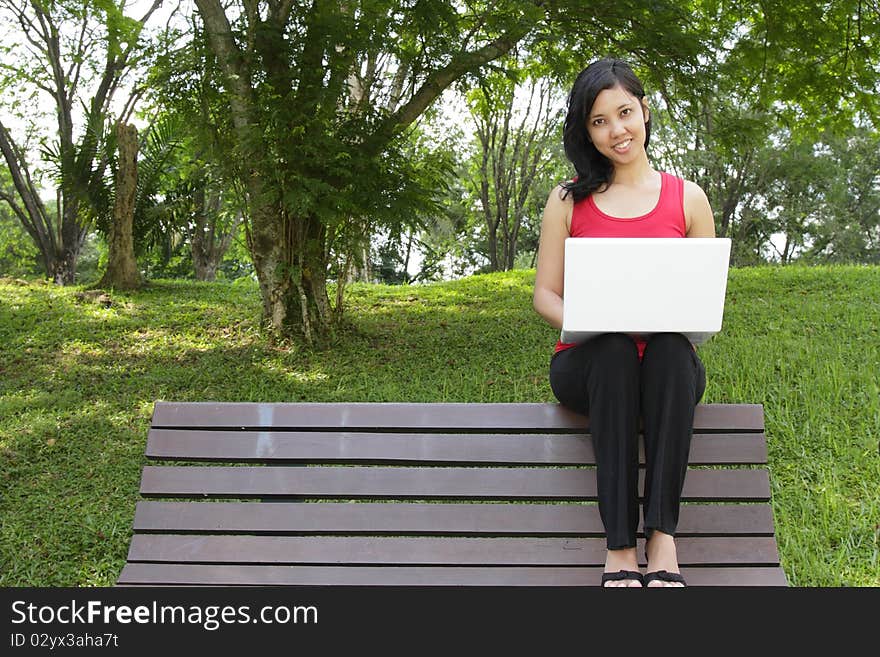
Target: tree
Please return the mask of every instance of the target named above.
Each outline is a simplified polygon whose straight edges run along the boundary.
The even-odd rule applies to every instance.
[[[522,88],[516,79],[517,72],[513,70],[506,75],[493,74],[484,79],[469,95],[469,109],[476,126],[477,147],[475,173],[466,179],[472,193],[479,204],[486,233],[486,251],[490,271],[510,270],[514,267],[527,207],[535,195],[535,184],[543,172],[552,167],[556,153],[550,140],[558,141],[561,128],[562,115],[559,102],[554,98],[554,86],[549,78],[530,79],[527,84],[525,105],[520,110],[516,108],[517,90]],[[541,189],[539,193],[546,199],[547,190]]]
[[[240,164],[230,155],[234,147],[228,138],[234,129],[225,103],[218,89],[223,85],[215,57],[207,46],[203,29],[196,16],[190,16],[167,34],[164,48],[160,48],[149,72],[149,87],[146,98],[158,115],[157,124],[172,126],[178,147],[163,189],[165,198],[159,210],[160,219],[150,234],[150,245],[163,251],[164,266],[168,265],[172,251],[189,251],[195,280],[214,281],[224,256],[240,232],[246,208],[241,188]]]
[[[809,243],[802,256],[806,262],[880,264],[880,135],[876,130],[858,125],[850,134],[838,135],[826,134],[825,143],[814,149],[813,156],[821,162],[819,175],[829,188],[816,208],[817,218],[807,230]]]
[[[26,232],[7,204],[0,204],[0,276],[32,276],[39,273],[39,254]],[[12,196],[15,192],[8,172],[0,168],[0,194],[5,193]]]
[[[471,16],[469,28],[446,2],[418,3],[414,15],[404,16],[403,3],[381,2],[359,10],[357,3],[314,1],[307,10],[288,2],[270,2],[263,13],[248,3],[233,27],[219,0],[196,0],[210,44],[223,72],[236,141],[237,156],[243,164],[250,219],[250,246],[262,294],[264,320],[277,333],[299,332],[307,341],[319,340],[328,328],[330,316],[326,289],[328,232],[344,218],[386,213],[392,207],[410,205],[404,192],[412,178],[406,162],[394,161],[395,141],[456,78],[507,51],[528,32],[530,23],[540,17],[532,4],[517,11],[510,5],[511,21],[490,33]],[[401,98],[392,112],[382,116],[368,102],[350,109],[352,75],[363,88]],[[376,75],[384,41],[389,33],[399,41],[384,57],[396,59],[396,70],[389,84]],[[431,59],[446,61],[432,70],[427,67]],[[472,46],[482,36],[484,44]]]
[[[89,194],[90,214],[94,218],[93,227],[108,241],[108,268],[99,285],[121,289],[134,289],[140,286],[142,279],[136,260],[151,246],[164,241],[165,234],[177,227],[169,221],[168,206],[160,203],[158,197],[167,186],[177,163],[175,157],[179,149],[181,138],[179,124],[173,116],[159,115],[143,133],[139,140],[135,126],[124,128],[121,122],[103,143],[101,157],[107,164],[108,174],[95,182]]]
[[[223,226],[221,216],[223,198],[221,193],[215,191],[206,197],[206,188],[202,187],[195,196],[196,211],[191,240],[194,272],[196,280],[205,281],[214,281],[222,259],[229,248],[239,226],[242,216],[240,212],[233,213],[228,226]]]
[[[32,276],[39,274],[39,254],[25,231],[8,206],[0,204],[0,276]]]
[[[135,126],[119,122],[116,130],[119,155],[117,163],[114,207],[108,242],[109,251],[107,269],[97,286],[127,290],[136,289],[142,285],[142,279],[135,260],[133,237],[133,227],[138,181],[138,168],[137,163],[138,145],[137,130]]]
[[[157,0],[139,20],[125,16],[122,8],[108,2],[87,3],[58,0],[52,3],[18,0],[2,0],[3,22],[19,29],[7,33],[22,44],[19,48],[8,42],[5,49],[11,59],[4,67],[0,87],[4,92],[4,112],[12,113],[15,93],[26,89],[32,99],[41,91],[49,95],[55,112],[57,131],[54,140],[46,134],[41,138],[42,156],[53,164],[57,206],[53,217],[40,195],[40,181],[29,162],[26,144],[15,140],[5,120],[0,122],[0,147],[14,183],[16,195],[0,191],[0,198],[10,206],[40,251],[43,264],[49,277],[59,284],[73,284],[78,256],[91,220],[90,195],[103,176],[107,161],[98,159],[113,99],[142,49],[141,32],[145,22],[162,2]],[[121,112],[124,121],[133,108],[134,97]]]
[[[414,281],[441,280],[448,277],[462,277],[481,270],[485,267],[487,260],[479,244],[480,238],[477,228],[483,226],[474,217],[473,198],[464,185],[468,175],[466,163],[462,162],[458,167],[445,194],[441,197],[439,210],[431,215],[417,238],[417,244],[422,256],[420,271],[414,277]]]
[[[180,245],[189,244],[191,269],[196,281],[215,281],[223,259],[239,232],[243,216],[241,202],[234,189],[228,189],[223,183],[222,177],[216,177],[214,167],[193,151],[194,143],[183,144],[175,166],[176,182],[166,193],[160,211],[164,217],[151,238],[153,246],[170,249],[176,235]]]
[[[675,51],[677,68],[693,71],[702,42],[688,31],[687,12],[663,0],[647,11],[636,1],[594,6],[588,13],[574,0],[449,3],[438,0],[404,1],[374,0],[370,2],[315,0],[306,6],[279,0],[259,5],[248,2],[227,12],[218,0],[196,0],[210,46],[223,73],[223,93],[232,119],[236,161],[241,163],[241,181],[248,198],[250,247],[262,295],[264,320],[277,334],[301,334],[307,341],[319,340],[329,324],[326,284],[329,235],[351,217],[387,217],[410,211],[436,191],[421,184],[411,162],[400,159],[402,137],[451,83],[508,53],[517,43],[556,60],[551,66],[566,66],[587,47],[633,44],[650,59]],[[352,95],[355,85],[365,92]]]
[[[867,47],[880,36],[877,10],[857,0],[836,0],[819,9],[807,2],[769,2],[741,6],[735,11],[710,1],[698,3],[695,29],[709,37],[713,52],[699,76],[699,85],[663,85],[653,100],[657,139],[652,138],[650,152],[666,167],[701,184],[715,210],[717,235],[733,238],[732,264],[751,264],[762,261],[764,253],[775,248],[773,240],[783,239],[777,255],[787,262],[803,244],[809,226],[817,225],[818,215],[808,219],[801,195],[808,190],[803,172],[817,163],[812,147],[821,144],[824,134],[851,134],[854,120],[874,122],[878,119],[878,50]],[[834,177],[814,170],[819,179]],[[785,155],[794,157],[784,165]],[[815,182],[811,193],[818,193]]]

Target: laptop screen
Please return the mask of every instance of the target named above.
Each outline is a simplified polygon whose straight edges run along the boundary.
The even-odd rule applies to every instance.
[[[579,342],[602,333],[617,332],[645,336],[658,332],[679,332],[697,345],[721,330],[731,244],[730,238],[567,238],[565,245],[562,342]]]

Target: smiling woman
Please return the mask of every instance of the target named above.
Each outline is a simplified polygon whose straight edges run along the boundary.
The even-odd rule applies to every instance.
[[[550,384],[560,403],[589,417],[596,454],[600,512],[606,532],[608,548],[603,586],[682,586],[674,540],[693,427],[694,408],[705,390],[706,376],[702,362],[686,338],[677,333],[658,333],[645,340],[622,333],[607,333],[578,344],[558,342],[550,364]],[[578,176],[552,190],[542,220],[534,294],[534,308],[553,328],[561,328],[563,315],[564,245],[568,237],[714,237],[714,219],[706,196],[697,185],[652,168],[646,150],[650,140],[651,114],[642,84],[625,61],[607,58],[593,63],[579,74],[570,93],[564,132],[565,151]],[[646,461],[643,528],[647,541],[648,573],[644,578],[638,570],[635,545],[638,525],[638,438],[640,421],[644,426]]]

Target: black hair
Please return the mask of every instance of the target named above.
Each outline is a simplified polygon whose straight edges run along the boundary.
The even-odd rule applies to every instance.
[[[625,61],[613,58],[603,58],[592,63],[579,74],[568,97],[568,110],[564,125],[563,140],[565,153],[577,172],[577,179],[563,183],[563,199],[570,193],[576,203],[610,183],[613,170],[611,162],[599,152],[589,138],[586,125],[588,114],[600,92],[618,85],[641,101],[646,95],[640,81]],[[646,123],[645,148],[649,143],[651,122],[650,118]]]

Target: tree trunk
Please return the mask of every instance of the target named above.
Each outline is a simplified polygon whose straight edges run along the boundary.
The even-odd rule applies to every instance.
[[[372,282],[372,275],[370,259],[370,246],[369,242],[365,242],[359,246],[353,247],[349,255],[350,261],[347,272],[346,282],[364,282],[368,283]]]
[[[136,126],[120,123],[116,127],[119,157],[116,178],[116,193],[109,239],[108,266],[98,286],[129,290],[139,288],[142,284],[142,278],[137,268],[133,245],[133,222],[137,185],[137,131]]]
[[[195,225],[192,235],[192,255],[195,280],[209,282],[216,280],[216,275],[222,260],[229,247],[242,219],[241,215],[237,214],[226,231],[220,224],[221,195],[217,193],[206,194],[206,180],[203,176],[194,194],[195,216]]]
[[[210,257],[210,254],[202,248],[197,251],[197,240],[194,238],[192,246],[193,254],[193,263],[195,280],[205,282],[215,282],[219,262]],[[203,237],[200,241],[204,241]]]
[[[330,331],[330,308],[326,285],[325,228],[316,217],[291,217],[277,204],[254,208],[252,212],[253,223],[251,251],[263,301],[263,325],[277,338],[299,335],[309,344],[321,345]]]
[[[213,282],[216,278],[216,273],[222,253],[218,259],[215,247],[215,231],[217,220],[216,212],[210,212],[219,205],[212,201],[210,210],[207,203],[203,177],[201,183],[194,195],[195,207],[195,225],[191,245],[194,272],[196,281]]]
[[[489,255],[490,263],[490,271],[495,272],[500,271],[498,255],[498,249],[497,222],[494,225],[490,224],[487,228],[487,254]]]
[[[414,238],[414,232],[411,227],[408,232],[407,242],[405,252],[405,256],[403,264],[404,279],[406,283],[412,283],[412,278],[408,271],[411,257]]]
[[[79,253],[67,248],[62,254],[53,254],[47,265],[47,271],[49,276],[56,285],[74,285],[78,255]]]

